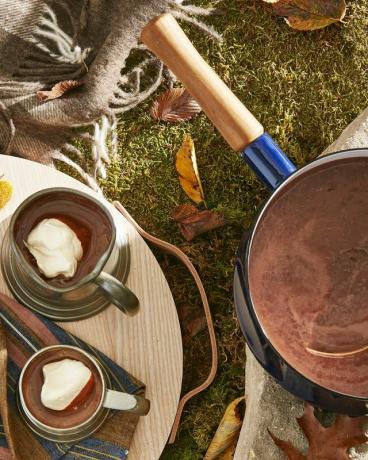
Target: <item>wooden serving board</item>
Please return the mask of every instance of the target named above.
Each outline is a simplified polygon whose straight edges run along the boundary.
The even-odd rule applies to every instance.
[[[147,385],[147,396],[151,401],[151,409],[149,415],[140,419],[130,449],[129,460],[158,460],[170,433],[180,395],[183,369],[183,358],[181,333],[176,309],[169,286],[155,258],[144,241],[133,228],[103,197],[99,197],[109,208],[118,227],[127,232],[131,254],[131,264],[129,276],[126,284],[135,292],[140,300],[140,312],[134,317],[127,317],[112,305],[98,315],[88,319],[72,323],[62,323],[61,326],[99,349]],[[18,205],[32,193],[50,187],[60,186],[74,188],[96,196],[97,194],[76,180],[51,168],[27,160],[0,155],[0,173],[13,183],[14,191],[12,199],[0,212],[0,240],[2,241],[11,216]],[[0,271],[0,291],[10,295],[10,293]]]

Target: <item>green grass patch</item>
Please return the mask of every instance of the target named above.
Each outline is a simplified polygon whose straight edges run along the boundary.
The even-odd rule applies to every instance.
[[[244,392],[244,370],[245,362],[244,343],[235,318],[232,294],[233,260],[239,239],[254,217],[257,209],[268,195],[252,173],[231,150],[203,115],[190,122],[179,124],[156,123],[149,115],[150,100],[119,119],[119,154],[109,169],[107,179],[101,184],[108,199],[121,201],[142,226],[152,233],[181,247],[198,267],[208,294],[214,318],[219,346],[219,371],[215,382],[210,389],[187,405],[176,445],[165,448],[162,459],[194,460],[202,458],[228,403]],[[319,31],[304,33],[291,30],[282,19],[274,17],[261,0],[224,0],[216,3],[221,12],[207,20],[223,35],[223,43],[217,43],[191,27],[185,26],[198,49],[275,138],[297,165],[301,166],[319,155],[368,104],[368,33],[368,0],[349,1],[347,17],[344,22]],[[174,206],[188,201],[179,185],[174,164],[174,156],[186,132],[190,133],[195,141],[198,163],[208,207],[223,210],[229,219],[229,224],[190,243],[184,241],[170,217]],[[199,297],[190,277],[178,263],[155,251],[172,287],[178,308],[186,305],[199,306]],[[196,337],[185,352],[184,389],[196,386],[208,369],[202,368],[209,355],[207,336],[203,333]],[[212,5],[204,0],[197,5]]]

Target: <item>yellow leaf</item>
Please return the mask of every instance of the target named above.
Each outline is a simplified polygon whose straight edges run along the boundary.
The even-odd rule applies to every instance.
[[[176,169],[179,175],[179,180],[182,187],[185,192],[194,202],[199,203],[205,200],[197,166],[194,143],[190,135],[186,134],[184,137],[182,144],[176,155]]]
[[[237,444],[237,440],[235,439],[233,443],[224,451],[219,455],[221,456],[217,456],[216,459],[221,460],[233,460]]]
[[[11,183],[6,180],[0,180],[0,209],[4,207],[10,199],[12,195],[13,191],[13,188]]]
[[[242,407],[246,397],[240,397],[231,402],[228,406],[203,460],[231,460],[235,451],[238,438],[242,424],[243,418],[243,412]]]

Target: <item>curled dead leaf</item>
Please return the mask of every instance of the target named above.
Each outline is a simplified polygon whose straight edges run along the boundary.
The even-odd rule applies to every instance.
[[[174,209],[171,216],[177,223],[182,234],[187,241],[192,241],[197,236],[214,229],[223,226],[225,222],[224,216],[220,213],[208,210],[200,211],[195,206],[187,204],[180,205]]]
[[[55,99],[59,98],[74,89],[83,85],[84,83],[79,80],[65,80],[67,81],[62,81],[54,85],[51,90],[47,90],[39,91],[36,93],[39,100],[42,101],[46,101]]]
[[[179,175],[179,180],[182,187],[185,192],[194,202],[199,203],[205,200],[199,174],[196,158],[195,149],[193,140],[189,134],[185,134],[182,144],[176,155],[176,169]]]
[[[245,396],[233,400],[228,406],[203,460],[223,460],[232,459],[235,451],[237,441],[243,421]]]
[[[269,0],[263,0],[268,3],[272,3],[273,9],[276,14],[284,17],[289,26],[297,30],[304,31],[308,31],[323,28],[331,24],[341,21],[344,17],[346,13],[346,5],[345,0],[281,0],[277,1]]]
[[[366,417],[358,417],[352,418],[347,416],[337,415],[334,424],[326,428],[315,418],[313,406],[306,404],[304,414],[297,420],[309,443],[309,448],[306,456],[301,454],[290,442],[281,440],[269,432],[276,445],[287,455],[288,460],[350,460],[348,452],[350,448],[366,442],[368,439],[365,433],[364,425],[366,424]]]
[[[206,329],[207,322],[205,317],[202,311],[195,307],[186,305],[178,309],[178,312],[183,334],[183,340],[185,344],[189,342],[195,336]]]
[[[172,88],[162,93],[153,103],[151,109],[151,115],[154,119],[172,122],[179,122],[191,119],[202,110],[200,106],[185,88]]]
[[[185,338],[190,338],[194,337],[201,332],[205,330],[206,326],[206,318],[203,316],[192,319],[186,323],[186,330],[187,334]]]

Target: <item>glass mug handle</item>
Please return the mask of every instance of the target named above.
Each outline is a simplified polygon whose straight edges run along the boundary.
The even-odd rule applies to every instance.
[[[128,315],[131,316],[135,315],[139,309],[139,301],[135,294],[123,284],[115,278],[109,274],[105,272],[101,272],[97,278],[94,281],[104,293],[105,296],[116,306],[123,312]]]
[[[133,395],[127,393],[111,390],[107,390],[105,394],[105,398],[102,405],[106,408],[120,410],[142,416],[143,415],[147,415],[150,409],[150,401],[144,397]]]

